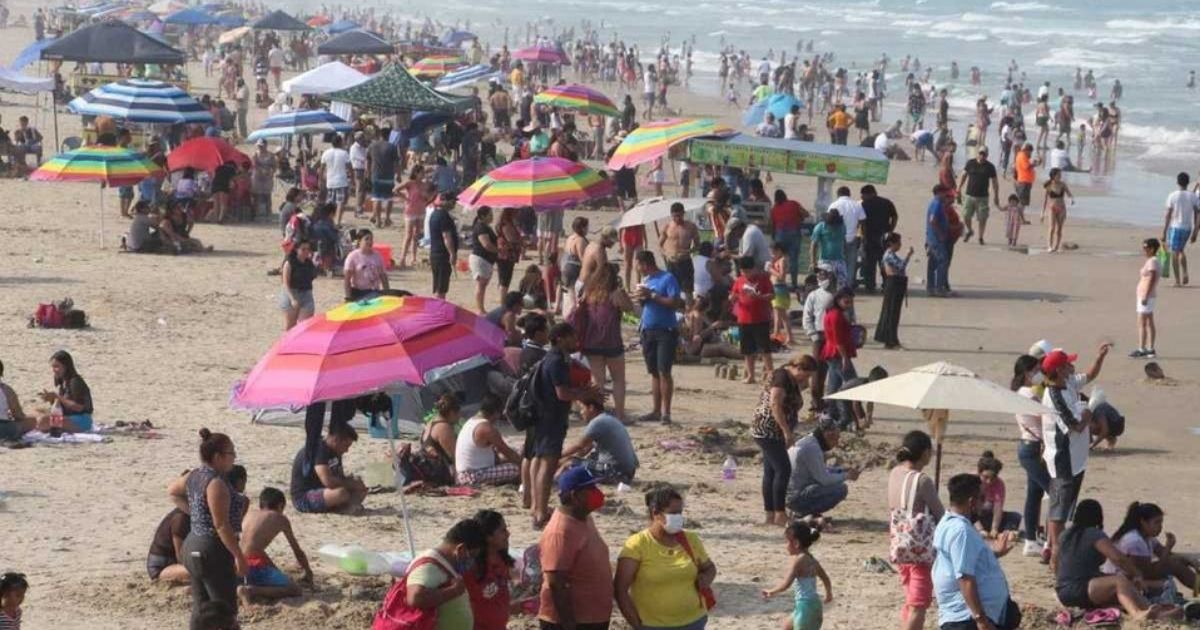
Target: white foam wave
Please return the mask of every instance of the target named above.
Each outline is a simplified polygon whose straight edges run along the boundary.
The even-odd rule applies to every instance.
[[[767,26],[764,23],[752,20],[748,20],[740,18],[729,18],[721,22],[722,25],[738,28],[761,28]]]
[[[1122,139],[1128,138],[1148,145],[1147,153],[1156,152],[1160,155],[1164,152],[1176,152],[1185,151],[1191,154],[1200,153],[1200,130],[1183,128],[1183,129],[1154,125],[1142,125],[1122,121],[1120,128],[1120,132]]]
[[[923,37],[931,39],[951,39],[966,42],[974,42],[985,41],[988,39],[988,35],[981,33],[961,34],[953,32],[944,32],[934,29],[928,29],[924,30],[918,29],[905,30],[905,37]]]
[[[1006,12],[1026,12],[1047,11],[1056,10],[1058,7],[1038,2],[1011,2],[1000,1],[994,2],[990,5],[991,10]]]
[[[815,29],[811,27],[799,26],[788,24],[779,24],[774,26],[774,29],[784,31],[802,33],[812,32]]]
[[[1119,20],[1110,20],[1105,22],[1106,28],[1113,30],[1152,32],[1185,30],[1194,31],[1200,30],[1200,20],[1194,19],[1167,19],[1155,20],[1121,19]]]
[[[1130,60],[1128,55],[1112,52],[1105,52],[1073,47],[1052,48],[1048,55],[1034,62],[1034,66],[1045,67],[1067,67],[1071,68],[1082,67],[1097,69],[1110,69],[1128,66]]]

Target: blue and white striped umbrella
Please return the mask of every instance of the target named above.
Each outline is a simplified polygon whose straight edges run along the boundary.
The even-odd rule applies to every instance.
[[[248,136],[248,141],[255,141],[266,138],[306,134],[346,133],[352,129],[352,124],[325,110],[299,110],[270,117],[263,125]]]
[[[105,115],[130,122],[171,124],[178,123],[208,123],[213,121],[211,114],[197,101],[180,88],[164,82],[138,79],[128,79],[94,88],[91,92],[71,101],[68,107],[73,113],[96,116]]]
[[[486,64],[478,64],[453,71],[443,75],[436,85],[436,89],[452,89],[466,86],[495,77],[500,77],[499,71]]]

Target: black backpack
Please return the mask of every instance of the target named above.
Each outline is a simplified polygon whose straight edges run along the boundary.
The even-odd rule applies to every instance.
[[[519,431],[526,431],[535,424],[540,407],[536,385],[544,359],[538,361],[518,379],[508,396],[505,406],[505,415],[513,427]]]

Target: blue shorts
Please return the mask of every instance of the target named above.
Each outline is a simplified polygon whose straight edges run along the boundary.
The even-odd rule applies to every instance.
[[[1168,229],[1166,243],[1168,251],[1178,253],[1183,251],[1191,234],[1191,230],[1182,228],[1172,227]]]
[[[69,414],[64,416],[65,419],[71,422],[78,428],[78,432],[87,433],[93,432],[94,422],[91,414]]]
[[[249,567],[244,580],[246,585],[250,586],[273,587],[288,587],[291,583],[289,579],[281,570],[274,566]]]
[[[395,183],[395,179],[373,179],[372,182],[371,196],[373,200],[388,201],[392,200]]]
[[[328,511],[324,498],[324,488],[307,491],[299,495],[294,495],[292,498],[293,505],[297,511],[309,513],[323,513]]]

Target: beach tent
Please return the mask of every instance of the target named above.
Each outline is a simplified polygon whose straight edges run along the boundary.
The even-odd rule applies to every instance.
[[[303,31],[311,30],[309,26],[303,22],[281,10],[276,10],[255,21],[252,26],[255,30]]]
[[[41,59],[86,62],[137,64],[184,64],[186,59],[184,53],[122,22],[113,21],[99,23],[84,27],[64,36],[42,50],[40,54]]]
[[[39,59],[42,51],[57,40],[53,37],[48,37],[40,41],[36,41],[25,47],[9,65],[8,69],[14,71],[20,71]]]
[[[241,14],[234,12],[226,12],[216,16],[216,24],[227,28],[240,27],[244,25],[247,21]]]
[[[7,68],[0,68],[0,89],[25,94],[34,94],[40,92],[53,92],[55,82],[53,78],[47,78],[31,77]]]
[[[342,19],[327,26],[325,29],[330,34],[334,35],[361,28],[357,22],[347,19]]]
[[[501,72],[488,64],[478,64],[455,70],[444,75],[435,84],[437,89],[444,90],[455,89],[468,86],[479,82],[502,77]]]
[[[352,30],[341,34],[319,45],[316,52],[320,55],[385,54],[395,54],[394,46],[377,35],[361,30]]]
[[[364,74],[339,61],[331,61],[283,82],[282,87],[283,91],[296,95],[307,94],[320,95],[346,89],[360,84],[371,78]]]
[[[330,93],[327,97],[333,100],[384,111],[402,111],[409,110],[459,113],[472,108],[472,100],[439,92],[429,87],[414,77],[400,64],[391,64],[365,82],[350,88]]]
[[[468,31],[458,30],[451,30],[444,35],[441,39],[441,44],[445,46],[458,46],[465,42],[471,41],[477,39],[477,35]]]
[[[185,25],[206,25],[218,23],[218,18],[203,10],[195,8],[186,8],[168,15],[163,21],[168,24]]]

